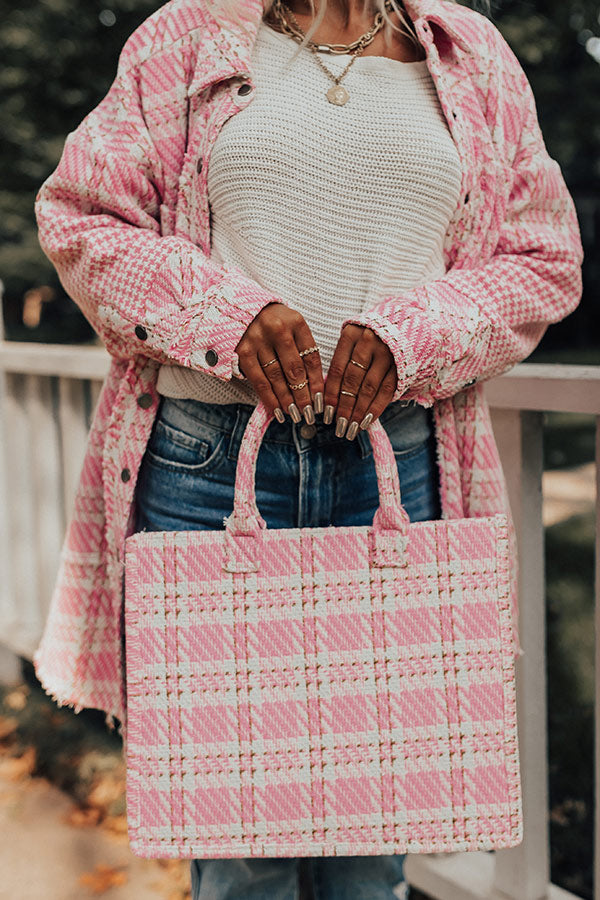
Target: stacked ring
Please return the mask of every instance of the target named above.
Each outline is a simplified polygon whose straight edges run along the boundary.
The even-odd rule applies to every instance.
[[[318,347],[314,346],[298,352],[301,357],[308,354],[312,352],[318,351]],[[263,364],[261,362],[261,367],[265,368],[269,365],[275,362],[278,362],[278,358],[275,358]]]

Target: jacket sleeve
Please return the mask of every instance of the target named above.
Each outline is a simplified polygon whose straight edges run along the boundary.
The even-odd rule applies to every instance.
[[[232,365],[237,362],[236,346],[252,319],[270,302],[285,302],[239,271],[214,264],[192,241],[181,237],[161,236],[160,221],[165,188],[162,161],[145,122],[137,67],[118,72],[109,93],[67,139],[58,167],[41,186],[35,203],[40,245],[55,267],[65,289],[76,302],[113,356],[127,358],[141,353],[162,363],[171,363],[205,371],[227,380],[232,377]],[[205,353],[209,348],[216,352],[217,364],[207,364]]]
[[[548,155],[539,126],[533,92],[518,61],[496,29],[488,60],[497,60],[501,74],[489,75],[499,79],[490,92],[497,94],[495,121],[488,123],[493,135],[500,124],[506,133],[515,134],[510,158],[506,160],[509,188],[506,212],[493,255],[476,268],[452,267],[441,278],[394,297],[387,297],[359,317],[345,320],[370,327],[391,349],[399,377],[392,400],[402,397],[428,407],[477,381],[496,377],[527,357],[536,347],[548,326],[572,312],[581,299],[581,266],[583,255],[576,211],[557,162]]]

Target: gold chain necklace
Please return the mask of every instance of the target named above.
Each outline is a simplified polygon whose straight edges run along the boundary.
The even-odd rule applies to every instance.
[[[349,92],[340,83],[357,57],[373,40],[375,36],[383,26],[385,20],[382,13],[378,10],[372,28],[351,44],[347,45],[337,44],[317,44],[309,39],[306,46],[314,53],[317,62],[326,74],[334,81],[334,85],[326,92],[326,96],[331,104],[343,106],[349,99]],[[293,13],[281,0],[274,0],[272,8],[281,25],[282,30],[300,43],[306,34],[301,30]],[[339,76],[335,76],[327,69],[318,55],[319,51],[329,52],[336,54],[350,54],[352,58]],[[394,10],[390,0],[386,0],[385,5],[389,13]],[[283,10],[284,6],[292,21],[292,26],[288,21]]]

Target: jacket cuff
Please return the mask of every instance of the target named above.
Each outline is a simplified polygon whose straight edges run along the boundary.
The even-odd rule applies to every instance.
[[[394,324],[387,316],[372,309],[344,321],[342,327],[347,324],[355,324],[370,328],[386,345],[392,354],[397,371],[397,385],[390,402],[394,402],[404,396],[417,380],[422,388],[415,393],[411,392],[411,400],[426,407],[433,406],[433,401],[427,388],[428,382],[435,380],[436,362],[439,355],[439,340],[433,333],[431,327],[426,318],[418,315],[419,311],[408,307],[400,325]]]
[[[152,336],[156,339],[160,330],[163,353],[178,364],[199,371],[203,371],[227,381],[235,377],[244,378],[239,371],[239,359],[235,348],[250,324],[263,308],[271,303],[284,303],[282,299],[240,272],[222,267],[207,273],[197,264],[196,249],[185,246],[186,253],[177,253],[177,265],[164,265],[152,291],[154,310],[146,319],[150,326],[155,325]],[[167,298],[178,297],[179,315],[168,321],[162,312],[169,304],[159,302],[163,294]]]
[[[197,314],[191,321],[193,339],[188,360],[192,368],[199,368],[225,380],[230,380],[234,377],[243,378],[239,368],[239,358],[235,349],[249,325],[265,306],[275,302],[282,303],[281,299],[258,285],[252,280],[236,276],[232,279],[208,290],[205,300]]]

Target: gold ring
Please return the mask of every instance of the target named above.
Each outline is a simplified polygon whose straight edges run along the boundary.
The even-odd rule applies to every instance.
[[[275,362],[278,362],[278,358],[274,358],[266,363],[261,365],[263,368]]]
[[[367,370],[368,367],[357,361],[353,359],[350,359],[349,362],[353,363],[358,366],[365,370]]]
[[[340,393],[343,394],[350,396],[356,397],[357,396],[355,393],[346,391],[345,390],[341,390]]]
[[[299,356],[303,356],[309,353],[316,351],[318,352],[318,348],[317,346],[313,346],[302,351],[300,351]]]
[[[298,390],[306,386],[308,383],[307,381],[303,381],[299,383],[294,385],[288,383],[289,387],[293,390]]]

